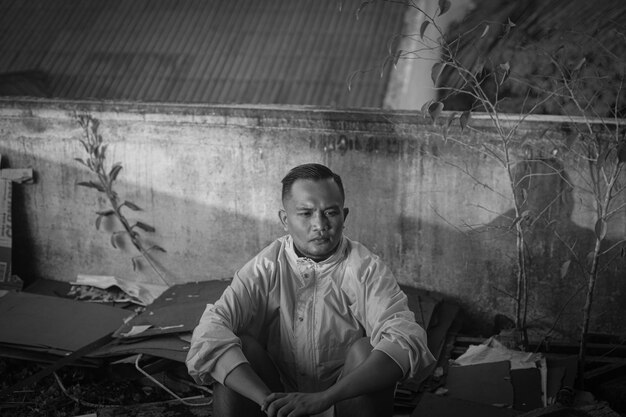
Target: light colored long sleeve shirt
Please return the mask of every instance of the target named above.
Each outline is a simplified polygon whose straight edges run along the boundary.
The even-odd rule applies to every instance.
[[[320,262],[297,256],[290,236],[285,236],[273,242],[236,273],[231,284],[216,303],[208,305],[193,333],[190,350],[186,360],[189,373],[199,383],[209,383],[212,378],[221,383],[234,368],[247,361],[241,349],[239,334],[250,335],[264,345],[279,371],[286,391],[319,392],[332,386],[340,374],[348,349],[358,339],[368,336],[373,347],[385,353],[397,363],[406,377],[418,374],[418,378],[427,376],[435,360],[427,347],[425,331],[415,322],[413,313],[409,310],[406,295],[402,292],[388,267],[375,255],[359,243],[343,237],[338,250],[329,258]]]

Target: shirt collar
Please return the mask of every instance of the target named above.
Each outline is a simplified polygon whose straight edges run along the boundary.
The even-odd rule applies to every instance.
[[[298,256],[295,250],[293,242],[291,235],[287,235],[285,240],[286,244],[286,251],[288,255],[293,261],[298,262],[311,262],[316,264],[321,267],[331,266],[341,261],[345,258],[345,254],[347,245],[347,240],[342,234],[341,239],[336,251],[328,258],[322,261],[317,262],[307,257],[302,257]]]

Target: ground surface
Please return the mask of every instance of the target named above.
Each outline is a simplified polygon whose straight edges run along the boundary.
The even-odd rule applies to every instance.
[[[67,417],[95,413],[106,415],[116,415],[111,407],[116,406],[130,406],[172,400],[172,396],[142,378],[116,375],[111,372],[111,368],[63,367],[55,374],[44,378],[34,385],[23,389],[9,396],[0,399],[0,416],[31,417],[39,416]],[[26,378],[42,369],[42,365],[26,361],[0,358],[0,390],[8,387]],[[61,383],[57,382],[57,376]]]

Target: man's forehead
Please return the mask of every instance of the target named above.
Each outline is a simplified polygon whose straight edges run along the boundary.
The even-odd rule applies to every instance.
[[[342,204],[342,195],[338,184],[331,178],[327,179],[316,180],[308,179],[298,179],[292,184],[291,191],[288,196],[288,200],[299,205],[306,202],[313,202],[321,198],[325,200],[332,200],[338,205]]]

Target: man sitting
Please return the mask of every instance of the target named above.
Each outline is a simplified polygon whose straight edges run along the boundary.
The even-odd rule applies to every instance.
[[[282,180],[282,207],[279,218],[287,234],[273,242],[236,273],[232,282],[215,305],[209,304],[193,334],[187,364],[190,375],[199,383],[217,382],[214,387],[214,411],[216,416],[280,416],[305,416],[317,414],[344,416],[392,416],[395,384],[403,378],[417,374],[426,376],[435,360],[427,348],[425,331],[415,322],[413,313],[408,309],[407,299],[388,267],[365,247],[343,235],[344,223],[349,210],[343,206],[345,197],[341,178],[322,164],[305,164],[293,168]]]

